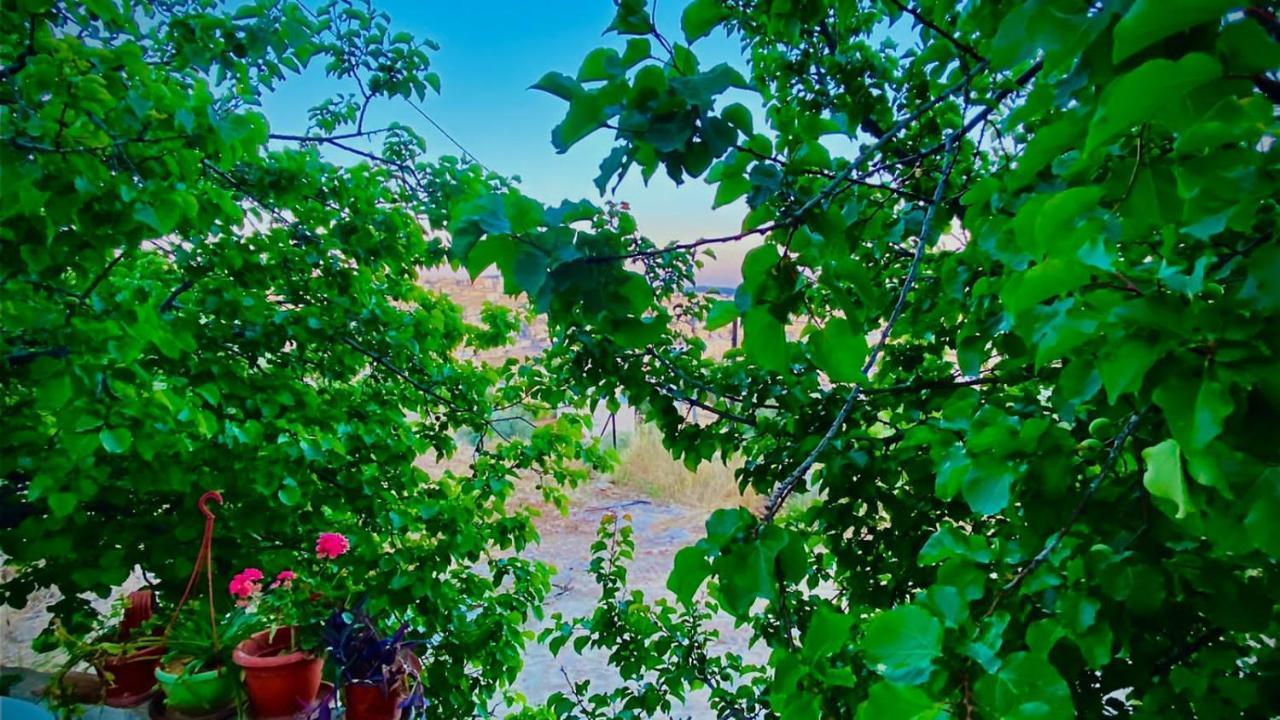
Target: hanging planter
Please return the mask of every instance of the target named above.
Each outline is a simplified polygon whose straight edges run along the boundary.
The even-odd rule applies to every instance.
[[[254,716],[261,720],[272,718],[286,718],[309,708],[314,704],[320,688],[324,661],[321,657],[294,648],[295,628],[280,628],[259,633],[240,644],[233,654],[234,662],[244,670],[244,683]]]
[[[163,702],[152,704],[153,715],[177,719],[220,717],[235,712],[239,697],[239,673],[232,661],[234,648],[260,628],[257,618],[237,608],[220,620],[214,602],[211,555],[214,517],[207,506],[209,500],[223,502],[220,493],[208,492],[199,499],[198,506],[205,519],[205,531],[197,557],[185,591],[174,612],[165,631],[167,649],[162,666],[153,668],[153,674],[163,693]],[[186,605],[202,568],[207,580],[207,607]],[[191,610],[184,615],[179,612],[186,606]]]
[[[165,697],[165,709],[187,716],[196,717],[216,713],[221,710],[231,709],[235,703],[239,682],[237,669],[230,667],[221,667],[204,672],[187,673],[182,670],[170,672],[162,668],[155,669],[155,677]]]

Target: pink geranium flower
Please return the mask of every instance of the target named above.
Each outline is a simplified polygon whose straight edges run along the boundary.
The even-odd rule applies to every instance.
[[[296,574],[292,571],[288,570],[283,570],[277,575],[275,580],[271,586],[273,588],[281,586],[287,586],[296,578]]]
[[[336,558],[347,552],[349,548],[349,541],[342,534],[327,532],[319,535],[316,545],[316,552],[318,557],[332,559]]]
[[[242,600],[246,600],[259,592],[261,588],[261,581],[264,577],[262,572],[255,568],[248,568],[235,575],[229,583],[229,593]]]

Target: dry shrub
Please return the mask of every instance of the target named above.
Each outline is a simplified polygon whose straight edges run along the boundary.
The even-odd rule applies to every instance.
[[[694,473],[690,471],[679,461],[675,460],[662,444],[660,435],[657,430],[647,425],[639,425],[622,451],[620,465],[612,477],[615,485],[636,490],[656,500],[699,508],[713,509],[743,505],[754,509],[759,503],[759,497],[749,489],[745,496],[739,491],[734,473],[743,463],[737,458],[727,464],[717,460],[703,462]]]

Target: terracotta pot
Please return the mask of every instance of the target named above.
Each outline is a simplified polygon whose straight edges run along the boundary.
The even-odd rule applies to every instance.
[[[155,671],[164,653],[164,648],[157,645],[131,654],[105,660],[100,670],[104,684],[104,704],[115,707],[131,707],[139,705],[150,697],[156,687]]]
[[[244,684],[254,716],[260,720],[289,717],[312,706],[320,687],[324,659],[298,651],[290,651],[293,635],[293,628],[282,628],[256,634],[239,645],[233,653],[233,661],[244,670]]]
[[[365,682],[347,683],[343,689],[343,700],[346,720],[399,720],[401,713],[400,704],[406,699],[403,689],[399,687],[384,689],[381,685]]]

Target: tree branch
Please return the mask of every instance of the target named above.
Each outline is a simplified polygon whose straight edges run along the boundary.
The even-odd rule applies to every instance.
[[[1040,552],[997,593],[987,614],[991,613],[1004,595],[1015,590],[1032,572],[1046,561],[1070,531],[1078,520],[1092,496],[1114,469],[1125,444],[1136,428],[1146,410],[1144,409],[1132,414],[1120,432],[1113,439],[1112,446],[1098,474],[1087,488],[1061,530],[1055,534]]]
[[[886,0],[891,4],[912,17],[920,24],[930,29],[945,39],[967,56],[981,63],[986,63],[985,59],[970,46],[960,40],[952,33],[945,30],[918,11],[908,6],[899,0]]]

